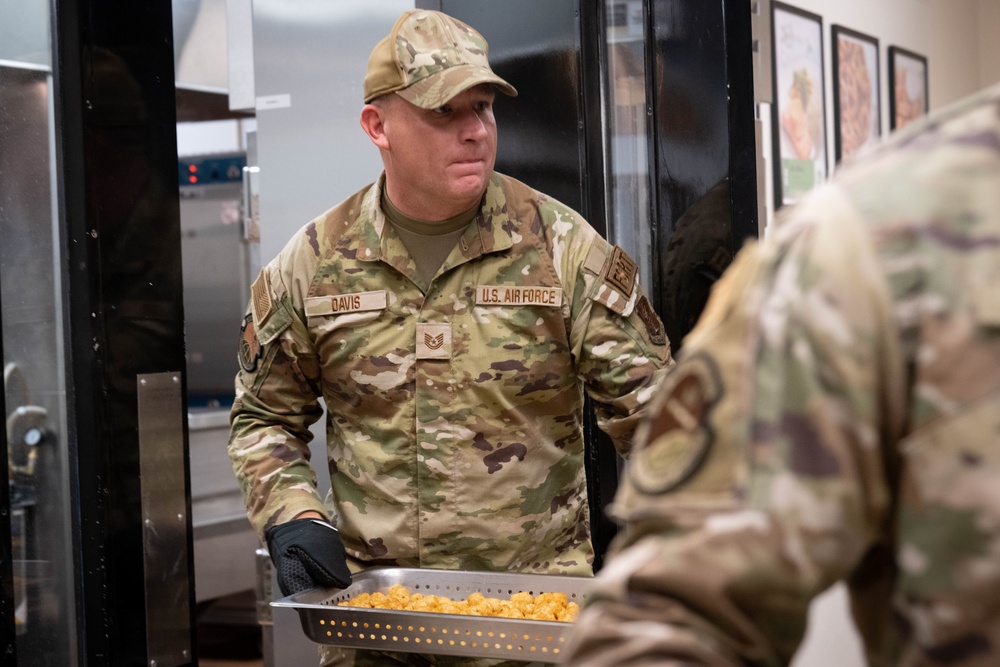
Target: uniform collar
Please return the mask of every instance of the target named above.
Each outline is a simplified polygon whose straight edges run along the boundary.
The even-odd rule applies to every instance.
[[[466,262],[484,254],[505,250],[513,246],[513,226],[508,215],[508,208],[501,175],[494,173],[487,187],[479,213],[460,240],[458,248]],[[398,253],[401,244],[381,209],[380,202],[385,176],[384,171],[364,195],[357,220],[357,259],[364,261],[388,260]],[[452,265],[459,263],[448,261]]]

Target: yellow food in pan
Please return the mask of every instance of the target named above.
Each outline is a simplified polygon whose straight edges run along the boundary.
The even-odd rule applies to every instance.
[[[397,584],[389,588],[387,592],[362,593],[346,601],[338,603],[338,606],[429,612],[537,620],[572,622],[579,611],[578,603],[568,601],[565,593],[542,593],[536,596],[526,592],[513,593],[509,600],[487,597],[478,592],[472,593],[463,601],[435,595],[411,594],[407,587]]]

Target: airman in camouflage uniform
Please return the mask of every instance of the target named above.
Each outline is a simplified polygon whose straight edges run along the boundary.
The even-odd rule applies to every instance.
[[[422,290],[415,282],[414,265],[378,207],[381,180],[307,225],[255,281],[235,406],[230,449],[246,495],[251,522],[259,532],[308,510],[333,513],[349,555],[361,561],[425,567],[588,575],[593,554],[590,544],[583,467],[582,413],[584,384],[595,401],[603,425],[624,455],[656,369],[666,364],[667,347],[657,321],[641,312],[649,308],[635,281],[635,265],[603,239],[573,211],[509,177],[494,174],[475,223],[470,225],[433,282]],[[327,430],[332,492],[328,507],[316,496],[314,475],[306,457],[309,424],[319,416],[319,396],[329,408]]]
[[[336,526],[353,569],[373,565],[591,575],[593,558],[584,469],[583,412],[585,392],[593,399],[600,424],[623,455],[629,452],[632,433],[659,377],[672,361],[663,327],[637,283],[637,265],[619,248],[610,245],[575,211],[512,178],[492,172],[494,141],[481,189],[473,192],[474,216],[432,279],[426,280],[384,212],[387,195],[398,205],[392,186],[400,146],[386,150],[374,117],[387,109],[368,104],[361,121],[382,151],[388,168],[379,179],[305,226],[255,280],[243,328],[229,449],[254,527],[260,534],[303,515],[326,517]],[[475,136],[492,123],[492,85],[511,95],[516,91],[488,68],[485,40],[470,28],[438,12],[408,11],[373,53],[366,82],[366,103],[395,91],[412,106],[394,113],[425,113],[428,135],[453,115],[477,119],[461,132]],[[321,416],[320,397],[328,408],[326,427],[331,493],[323,503],[308,456],[309,426]]]
[[[566,665],[593,667],[636,665],[787,665],[801,640],[811,599],[840,579],[852,593],[852,610],[871,665],[971,667],[1000,664],[1000,310],[1000,88],[995,88],[896,136],[783,215],[773,239],[743,251],[714,293],[643,425],[613,511],[627,523],[576,626]]]

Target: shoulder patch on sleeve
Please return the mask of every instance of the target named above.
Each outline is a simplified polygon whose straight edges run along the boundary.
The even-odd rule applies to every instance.
[[[613,249],[610,261],[606,264],[602,276],[604,282],[627,298],[631,295],[637,279],[638,267],[635,261],[630,258],[626,252],[616,245]]]
[[[646,440],[633,454],[628,469],[631,481],[639,491],[650,495],[666,493],[677,489],[690,479],[704,464],[712,447],[714,436],[710,423],[710,414],[722,396],[723,390],[717,367],[713,359],[707,355],[699,354],[684,360],[665,378],[657,404],[659,408],[650,422]]]
[[[595,242],[585,262],[585,267],[597,275],[589,294],[590,298],[602,304],[620,315],[627,317],[631,315],[638,298],[637,282],[638,274],[638,266],[620,246],[612,246],[602,239],[602,246]],[[598,254],[604,257],[600,269],[596,269]]]
[[[263,348],[258,339],[252,314],[248,313],[244,319],[240,331],[240,337],[238,351],[238,356],[241,368],[245,373],[254,373],[257,369],[259,362],[263,355]]]
[[[650,340],[656,345],[665,345],[667,341],[663,324],[645,295],[642,295],[636,305],[635,311],[638,316],[646,328]]]
[[[260,272],[257,278],[253,281],[251,288],[251,298],[253,318],[258,327],[262,326],[273,310],[273,304],[271,287],[269,274],[266,268]]]

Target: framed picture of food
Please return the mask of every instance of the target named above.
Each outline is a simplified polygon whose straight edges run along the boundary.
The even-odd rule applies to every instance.
[[[889,97],[891,130],[899,129],[927,113],[929,107],[928,90],[928,67],[926,57],[896,46],[889,46],[888,73],[891,87]]]
[[[827,179],[827,165],[822,18],[793,6],[775,1],[772,5],[772,32],[774,97],[773,112],[773,149],[775,208],[795,202],[804,194]]]
[[[833,88],[834,106],[835,158],[838,162],[877,142],[881,132],[881,119],[879,81],[879,44],[876,38],[835,24],[832,28]]]

